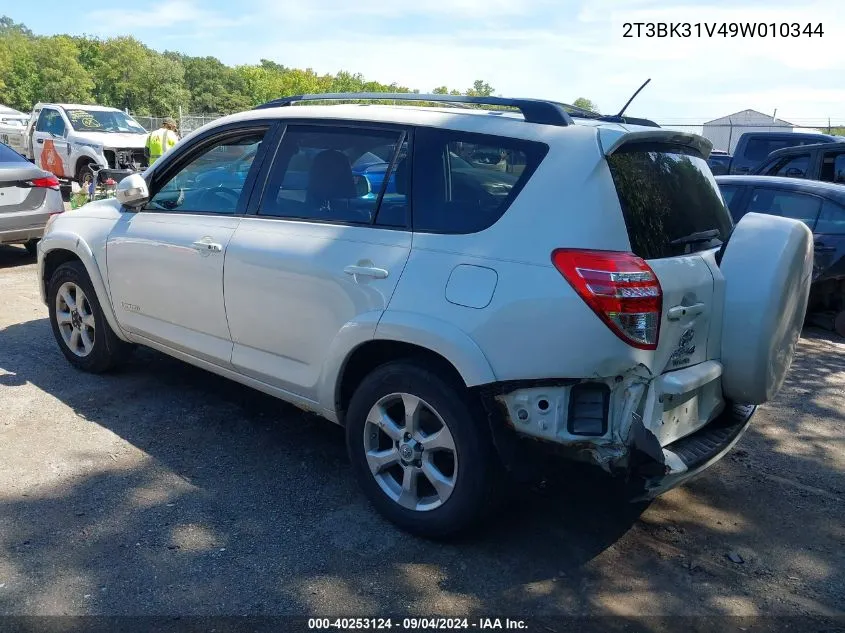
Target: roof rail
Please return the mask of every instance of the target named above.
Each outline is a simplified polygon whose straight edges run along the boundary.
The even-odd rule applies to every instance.
[[[382,100],[424,102],[451,104],[467,104],[505,106],[518,109],[523,115],[526,122],[560,126],[572,125],[573,121],[563,104],[538,99],[520,98],[509,98],[490,96],[474,96],[435,94],[403,93],[328,93],[324,94],[311,94],[291,96],[273,100],[253,108],[260,109],[288,106],[296,102],[330,100],[334,101],[347,100]]]

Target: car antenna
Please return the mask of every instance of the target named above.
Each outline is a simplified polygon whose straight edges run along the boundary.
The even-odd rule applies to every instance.
[[[637,90],[630,98],[615,117],[617,118],[621,118],[628,107],[631,103],[637,96],[645,87],[651,80],[649,77]]]

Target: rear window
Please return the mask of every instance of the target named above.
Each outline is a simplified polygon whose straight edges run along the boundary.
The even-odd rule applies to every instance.
[[[626,223],[632,250],[637,255],[645,259],[665,258],[703,250],[716,246],[727,238],[732,228],[732,222],[716,183],[704,158],[692,149],[661,144],[632,144],[624,147],[607,158]]]
[[[0,143],[0,163],[7,163],[28,162],[25,158],[9,147],[7,145]]]

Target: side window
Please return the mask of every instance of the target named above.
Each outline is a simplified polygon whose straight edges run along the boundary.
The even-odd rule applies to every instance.
[[[545,144],[517,139],[430,128],[419,128],[415,134],[413,165],[414,176],[413,217],[414,231],[421,232],[462,234],[473,233],[488,228],[502,216],[531,176],[549,149]]]
[[[36,127],[37,131],[47,132],[57,136],[64,136],[65,128],[65,124],[59,112],[52,109],[46,108],[41,111]]]
[[[731,212],[731,214],[735,222],[739,219],[735,209],[736,205],[734,201],[740,189],[738,186],[730,185],[720,185],[720,190],[726,205]]]
[[[748,141],[745,153],[745,157],[749,159],[760,161],[764,159],[772,152],[778,149],[788,146],[788,141],[768,138],[753,138]]]
[[[189,159],[157,192],[147,204],[144,210],[189,213],[237,214],[246,179],[267,130],[252,130],[241,134],[228,135],[222,140],[213,143]]]
[[[824,153],[822,164],[820,180],[828,182],[832,182],[841,184],[845,184],[845,152],[837,153],[833,152]]]
[[[753,190],[751,200],[748,206],[747,212],[753,212],[769,214],[796,219],[804,222],[812,229],[818,216],[821,200],[815,196],[782,190],[760,187]]]
[[[782,176],[800,178],[806,178],[807,171],[809,167],[810,159],[809,153],[796,156],[788,157],[778,162],[776,168],[767,172],[766,175]]]
[[[355,127],[288,125],[279,146],[258,211],[258,215],[307,220],[364,224],[403,227],[407,225],[407,171],[405,157],[407,150],[403,132]]]
[[[837,234],[841,235],[845,234],[845,207],[825,199],[822,204],[821,212],[815,230],[816,233],[830,234]]]

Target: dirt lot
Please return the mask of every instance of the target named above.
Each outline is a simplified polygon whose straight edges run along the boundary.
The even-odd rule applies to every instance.
[[[127,368],[104,377],[73,371],[58,351],[36,289],[34,264],[19,247],[0,248],[0,614],[335,614],[633,614],[842,615],[845,608],[845,391],[845,345],[833,335],[807,331],[789,381],[777,401],[761,409],[749,431],[731,455],[702,477],[648,505],[616,505],[577,484],[526,491],[523,499],[473,539],[442,545],[409,537],[378,518],[357,490],[346,461],[341,429],[253,391],[148,350],[140,350]]]

